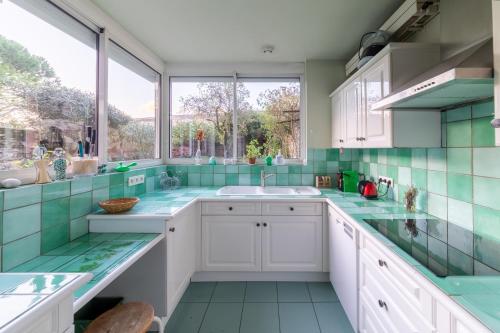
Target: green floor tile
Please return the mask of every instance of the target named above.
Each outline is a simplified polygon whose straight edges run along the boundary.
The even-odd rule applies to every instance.
[[[280,331],[279,325],[278,304],[276,303],[244,303],[239,333],[279,333]]]
[[[218,282],[213,293],[211,301],[214,302],[243,302],[245,293],[246,283],[244,282]]]
[[[199,333],[235,333],[239,331],[243,303],[210,303],[202,323]]]
[[[202,302],[200,303],[209,302],[211,299],[212,295],[215,288],[216,284],[215,282],[192,282],[187,289],[182,298],[180,302],[195,302],[193,303]]]
[[[277,302],[277,289],[276,282],[248,282],[247,284],[245,296],[245,302]]]
[[[308,286],[311,298],[313,302],[339,302],[338,298],[330,282],[320,282],[316,283],[310,282]]]
[[[278,302],[311,302],[311,300],[307,285],[305,282],[277,282],[278,298]]]
[[[314,307],[315,311],[319,324],[322,333],[338,333],[340,332],[345,333],[354,332],[350,323],[340,303],[314,303]]]
[[[282,333],[320,333],[320,331],[312,303],[279,303],[279,308],[280,328]]]
[[[173,333],[197,333],[200,328],[209,303],[179,303],[171,317],[168,322],[166,328],[166,332]]]

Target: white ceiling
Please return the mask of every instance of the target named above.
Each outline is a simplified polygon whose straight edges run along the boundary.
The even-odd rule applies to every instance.
[[[344,60],[350,58],[356,50],[361,36],[364,32],[376,29],[396,10],[403,0],[149,0],[145,1],[129,0],[92,0],[127,30],[167,62],[221,62],[274,61],[293,62],[308,59],[329,59]],[[276,46],[272,55],[262,53],[262,46],[268,44]]]

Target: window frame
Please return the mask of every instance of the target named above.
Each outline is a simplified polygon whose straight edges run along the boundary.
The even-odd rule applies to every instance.
[[[165,156],[163,141],[165,133],[163,112],[164,108],[164,62],[142,45],[110,18],[95,7],[79,3],[70,3],[66,0],[43,0],[69,18],[96,33],[96,104],[95,121],[97,128],[97,156],[99,165],[104,164],[108,165],[108,170],[112,170],[119,162],[110,162],[107,155],[108,117],[108,49],[111,41],[141,62],[159,74],[158,86],[156,100],[155,127],[156,131],[155,148],[155,159],[127,160],[126,162],[137,162],[139,168],[164,164]],[[0,170],[0,179],[14,177],[30,181],[35,173],[35,167],[21,169]]]
[[[168,75],[168,128],[167,141],[166,163],[171,164],[188,165],[194,163],[194,158],[171,158],[171,145],[172,103],[171,93],[172,89],[172,81],[185,79],[191,81],[199,80],[202,81],[212,78],[215,80],[218,78],[233,78],[233,91],[234,97],[233,106],[233,154],[232,158],[235,164],[247,164],[246,158],[238,157],[237,146],[237,136],[238,132],[237,123],[237,113],[236,84],[240,79],[243,83],[245,80],[252,81],[261,79],[262,81],[269,80],[289,79],[290,80],[299,80],[300,92],[299,117],[300,115],[300,154],[299,158],[285,160],[286,164],[299,165],[303,165],[307,163],[307,138],[306,133],[307,119],[305,97],[305,85],[304,74],[242,74],[234,73],[231,75],[175,75]],[[217,164],[223,164],[224,157],[216,157]],[[208,163],[209,157],[204,156],[202,159],[202,164]],[[263,159],[257,159],[256,164],[264,164]]]

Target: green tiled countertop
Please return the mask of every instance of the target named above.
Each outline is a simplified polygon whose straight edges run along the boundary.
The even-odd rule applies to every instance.
[[[368,201],[355,193],[344,193],[334,189],[323,189],[321,196],[302,196],[298,197],[282,196],[216,196],[216,191],[221,187],[184,187],[173,191],[159,191],[139,196],[141,200],[131,211],[122,214],[112,215],[101,212],[87,216],[91,219],[118,219],[143,217],[168,219],[187,207],[197,199],[206,200],[281,200],[316,201],[320,200],[333,203],[358,222],[361,228],[374,236],[422,275],[461,305],[493,331],[500,331],[500,276],[450,276],[443,278],[437,276],[368,224],[362,219],[391,219],[422,218],[437,219],[433,216],[425,213],[407,213],[402,204],[391,200]]]
[[[90,273],[93,275],[90,281],[74,292],[75,300],[75,311],[83,305],[91,298],[87,292],[96,287],[107,277],[119,268],[123,268],[123,264],[128,263],[134,256],[147,248],[152,246],[162,239],[163,235],[156,234],[134,233],[90,233],[53,250],[44,255],[35,258],[25,263],[15,267],[7,273],[1,273],[0,277],[15,272]]]
[[[33,310],[43,307],[49,309],[60,301],[60,298],[68,297],[75,290],[91,279],[90,274],[74,274],[56,273],[52,274],[44,273],[0,273],[0,331],[23,330],[18,324],[24,325],[27,323],[32,323],[35,319],[30,317],[35,311]]]

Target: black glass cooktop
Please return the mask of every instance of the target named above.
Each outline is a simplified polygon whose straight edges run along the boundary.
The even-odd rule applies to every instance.
[[[428,268],[438,276],[442,277],[449,276],[479,275],[491,273],[492,268],[483,269],[485,265],[474,258],[474,235],[471,231],[451,223],[437,219],[364,219],[364,221],[373,227],[420,263]]]

